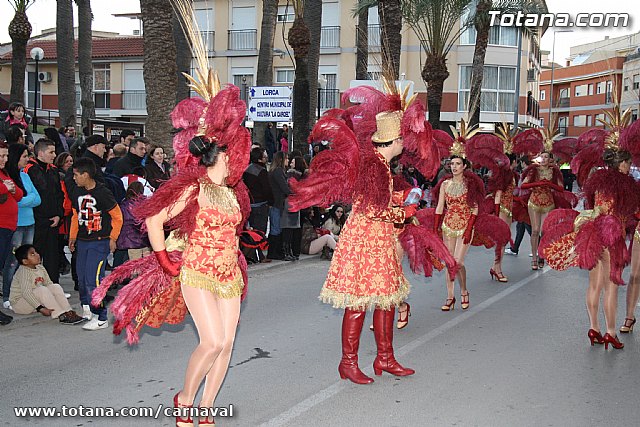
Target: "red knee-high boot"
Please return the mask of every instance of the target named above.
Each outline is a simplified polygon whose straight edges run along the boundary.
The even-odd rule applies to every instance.
[[[365,311],[356,311],[346,308],[344,314],[342,326],[342,358],[338,369],[341,379],[348,379],[357,384],[368,384],[373,382],[372,378],[366,376],[358,367],[358,353],[360,337],[365,317]]]
[[[373,322],[374,326],[374,333],[377,346],[377,356],[373,364],[374,373],[379,376],[385,371],[393,375],[400,376],[406,376],[414,374],[414,370],[402,367],[396,360],[394,356],[393,345],[393,329],[395,317],[395,306],[388,310],[383,310],[376,308],[374,312]]]

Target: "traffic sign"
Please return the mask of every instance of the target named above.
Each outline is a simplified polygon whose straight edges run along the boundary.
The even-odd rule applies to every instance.
[[[274,86],[270,87],[251,87],[249,91],[250,98],[268,99],[277,98],[286,98],[290,99],[292,94],[292,90],[290,87],[282,86]]]
[[[249,101],[248,112],[248,119],[259,122],[290,122],[292,119],[292,101],[287,98],[276,98],[272,99],[252,99]]]

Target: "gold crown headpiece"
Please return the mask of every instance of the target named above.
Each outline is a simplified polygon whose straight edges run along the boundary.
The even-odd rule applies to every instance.
[[[619,148],[619,142],[620,132],[631,123],[631,109],[629,108],[624,111],[621,110],[621,107],[617,102],[614,106],[612,111],[604,111],[605,117],[604,119],[596,119],[602,124],[610,129],[610,133],[605,140],[605,148],[617,151]]]
[[[479,128],[475,127],[469,128],[466,123],[464,119],[461,119],[460,124],[460,130],[458,131],[454,126],[450,126],[454,139],[454,141],[450,149],[450,155],[456,155],[466,159],[465,145],[467,141],[479,132]]]
[[[503,150],[505,154],[512,154],[514,146],[514,139],[520,129],[516,128],[515,131],[510,123],[503,122],[498,125],[494,134],[503,141]]]

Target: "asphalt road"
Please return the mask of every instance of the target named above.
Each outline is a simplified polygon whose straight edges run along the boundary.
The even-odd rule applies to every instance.
[[[584,302],[588,274],[579,270],[530,272],[525,240],[519,257],[505,256],[504,270],[510,279],[508,285],[490,281],[488,272],[494,252],[473,247],[466,261],[471,299],[470,310],[444,313],[439,310],[446,297],[443,274],[428,279],[410,274],[412,316],[408,327],[395,333],[396,356],[402,364],[417,371],[412,377],[398,378],[385,374],[370,385],[360,386],[339,379],[341,312],[319,302],[317,298],[329,263],[316,257],[263,269],[250,270],[250,294],[243,308],[230,370],[216,403],[219,407],[233,406],[233,418],[216,418],[219,426],[443,426],[563,426],[638,425],[640,418],[636,392],[640,379],[638,333],[622,336],[625,349],[605,351],[602,346],[590,347],[587,337],[588,323]],[[109,330],[90,332],[37,317],[28,317],[0,329],[2,368],[0,378],[0,425],[85,426],[172,426],[172,418],[110,418],[88,417],[16,418],[13,408],[29,406],[56,407],[149,407],[168,406],[182,383],[187,360],[198,339],[190,317],[182,326],[143,330],[140,344],[130,349],[122,337],[114,337]],[[369,318],[362,333],[360,364],[366,374],[373,375],[371,365],[376,354],[373,333],[368,330]],[[621,288],[618,327],[624,318],[625,289]]]

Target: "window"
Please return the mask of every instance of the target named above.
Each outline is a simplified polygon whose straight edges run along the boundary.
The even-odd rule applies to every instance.
[[[94,96],[95,108],[104,109],[110,108],[110,64],[94,64]]]
[[[582,127],[586,126],[586,116],[584,115],[577,115],[573,117],[573,126],[578,127]]]
[[[545,90],[541,90],[540,93],[540,100],[543,101],[546,99],[546,92]]]
[[[640,89],[640,75],[634,75],[633,78],[633,89],[636,90]]]
[[[602,120],[603,122],[604,120],[605,115],[602,112],[601,114],[597,114],[595,117],[597,127],[598,126],[603,126]]]
[[[287,5],[289,6],[283,5],[285,6],[278,6],[277,18],[277,22],[293,22],[295,18],[295,16],[294,9],[292,5]]]
[[[275,82],[280,84],[285,83],[294,83],[295,77],[295,71],[291,69],[277,69],[276,72],[276,77]]]
[[[480,102],[481,106],[481,111],[494,112],[504,112],[513,113],[516,107],[515,92],[515,77],[516,69],[512,67],[485,66],[484,71]],[[460,71],[458,106],[458,111],[467,111],[468,105],[472,70],[472,66],[461,66]]]
[[[593,84],[589,84],[588,87],[588,95],[593,95]]]
[[[592,122],[593,120],[593,116],[591,115],[587,115],[587,127],[591,127],[593,125]]]
[[[604,93],[605,83],[603,82],[598,82],[596,88],[596,94],[600,94]]]
[[[488,44],[493,45],[510,46],[517,47],[517,31],[516,27],[511,27],[493,26],[490,28]],[[476,28],[472,26],[466,29],[462,34],[460,38],[460,44],[473,45],[476,41]],[[462,23],[468,18],[468,14],[462,17]]]
[[[541,117],[540,120],[540,126],[543,127],[545,126],[544,119],[544,117]]]
[[[638,118],[638,111],[639,110],[636,109],[632,110],[631,119],[632,122],[635,122]]]
[[[587,95],[587,85],[579,85],[575,87],[575,97],[579,97]]]

